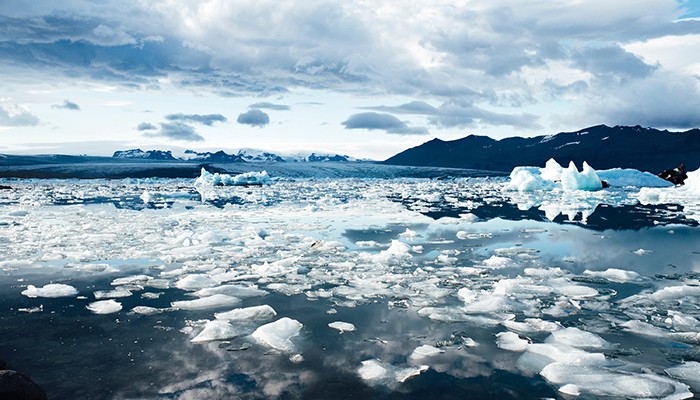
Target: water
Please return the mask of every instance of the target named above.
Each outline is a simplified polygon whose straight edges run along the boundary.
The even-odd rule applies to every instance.
[[[0,192],[0,359],[32,377],[54,399],[368,398],[373,399],[475,398],[557,398],[578,391],[580,398],[683,398],[698,391],[698,379],[670,369],[700,361],[698,334],[700,330],[700,234],[691,203],[641,204],[633,187],[592,193],[519,194],[502,191],[503,179],[316,179],[278,180],[264,187],[216,187],[216,198],[203,203],[187,179],[129,180],[31,180],[10,182],[14,190]],[[203,286],[237,285],[265,290],[232,306],[199,310],[173,310],[172,302],[196,299],[195,288],[177,288],[188,275],[208,280]],[[278,313],[271,320],[232,322],[239,336],[203,344],[190,342],[219,311],[268,304]],[[290,351],[281,351],[257,342],[250,334],[260,326],[286,316],[304,324]],[[85,307],[96,300],[94,293],[119,287],[129,288],[132,295],[113,299],[123,305],[120,312],[96,316]],[[59,298],[30,298],[21,294],[30,284],[39,287],[52,283],[68,284],[78,289],[78,296]],[[516,352],[498,344],[497,333],[516,332],[526,347]],[[412,351],[422,345],[434,346],[441,352],[431,357],[411,358]],[[338,320],[354,324],[356,331],[341,333],[327,325]],[[607,342],[606,346],[590,346],[580,332],[588,332]],[[115,279],[138,275],[150,276],[125,285],[115,285]],[[574,335],[567,343],[552,338],[554,329]],[[151,316],[132,312],[137,305],[160,310]],[[379,365],[379,375],[363,374],[362,365]]]

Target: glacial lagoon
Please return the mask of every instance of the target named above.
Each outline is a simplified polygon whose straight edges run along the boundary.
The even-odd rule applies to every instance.
[[[195,187],[193,179],[53,180],[2,180],[13,189],[0,192],[0,357],[13,369],[29,375],[54,399],[278,399],[631,398],[687,399],[700,392],[700,197],[678,188],[614,187],[595,192],[550,190],[525,192],[505,190],[509,178],[388,179],[332,178],[274,178],[262,185]]]

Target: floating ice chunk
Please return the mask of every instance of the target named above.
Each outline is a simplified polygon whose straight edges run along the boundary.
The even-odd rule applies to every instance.
[[[562,170],[561,181],[562,189],[566,191],[577,190],[590,191],[594,191],[602,189],[602,184],[600,179],[594,170],[584,161],[583,164],[583,168],[581,172],[579,172],[572,160],[567,168]]]
[[[435,356],[435,355],[443,353],[444,351],[440,349],[430,345],[423,345],[416,348],[409,357],[411,359],[421,359]]]
[[[510,258],[493,255],[489,258],[483,261],[482,264],[486,267],[490,269],[501,269],[516,266],[515,262]]]
[[[229,323],[227,321],[219,320],[214,320],[207,323],[202,331],[190,341],[193,343],[202,343],[211,341],[231,339],[241,335],[241,332],[235,328]]]
[[[146,190],[140,195],[140,199],[146,204],[153,202],[153,195],[147,190]]]
[[[329,328],[337,329],[341,334],[345,332],[350,332],[355,331],[355,327],[353,324],[345,322],[337,321],[328,324]]]
[[[559,363],[552,363],[543,368],[539,374],[552,384],[562,385],[565,393],[571,392],[590,395],[620,398],[673,399],[684,399],[694,396],[688,391],[688,386],[664,377],[647,373],[643,374],[636,374],[598,367],[582,366]]]
[[[406,230],[402,233],[397,236],[410,240],[411,240],[415,239],[417,236],[416,232],[408,228],[406,228]]]
[[[129,285],[142,285],[152,279],[154,279],[150,276],[144,275],[136,275],[130,276],[114,279],[111,283],[112,286]]]
[[[546,358],[551,362],[555,362],[574,365],[602,365],[606,362],[604,353],[591,353],[578,348],[559,343],[533,343],[528,346],[527,352],[533,354]]]
[[[221,294],[216,294],[211,296],[201,298],[193,300],[179,301],[172,302],[171,305],[173,308],[187,310],[199,310],[215,308],[219,308],[233,306],[241,302],[240,298]]]
[[[263,320],[270,319],[277,315],[276,311],[270,305],[261,305],[257,306],[234,309],[228,312],[216,313],[215,316],[218,319],[238,321],[244,321]]]
[[[566,272],[559,267],[550,268],[526,268],[522,271],[526,274],[525,275],[543,278],[560,277],[566,275]]]
[[[22,291],[21,294],[31,298],[43,297],[44,298],[49,298],[72,297],[78,295],[78,290],[74,287],[69,285],[63,284],[48,284],[40,288],[33,285],[28,285],[26,290]]]
[[[612,347],[611,343],[603,339],[598,335],[572,327],[554,331],[553,331],[549,337],[545,340],[548,343],[559,343],[574,347],[588,349],[608,349]]]
[[[295,346],[290,339],[297,336],[303,326],[299,321],[287,317],[283,317],[277,321],[263,325],[255,330],[252,336],[257,342],[265,346],[284,352],[295,352]]]
[[[672,367],[666,369],[665,372],[671,376],[680,380],[687,384],[688,384],[696,390],[700,390],[700,362],[688,361],[676,366]]]
[[[177,281],[175,285],[179,289],[191,291],[209,287],[216,286],[218,283],[208,276],[201,274],[192,274],[184,277]]]
[[[554,188],[555,186],[553,182],[543,178],[537,168],[529,167],[515,167],[510,175],[510,180],[505,189],[510,191],[529,192],[550,190]]]
[[[132,307],[132,312],[137,313],[135,314],[149,315],[153,315],[161,313],[167,311],[167,309],[158,308],[146,306],[137,306],[133,308]]]
[[[517,352],[521,352],[527,350],[528,346],[530,345],[529,341],[521,338],[516,334],[512,332],[501,332],[496,334],[497,339],[495,344],[500,348],[506,350]]]
[[[561,180],[562,170],[563,172],[563,168],[554,158],[550,158],[546,163],[544,168],[540,169],[540,174],[543,179],[554,182]]]
[[[219,186],[233,186],[256,185],[270,184],[270,177],[266,171],[256,172],[253,171],[233,176],[227,174],[211,173],[202,168],[200,176],[195,180],[194,185],[195,189],[200,193],[203,201],[212,198],[214,193],[214,187]]]
[[[111,299],[109,300],[103,300],[91,303],[86,306],[88,310],[96,314],[109,314],[119,312],[122,308],[122,304]]]
[[[112,298],[120,298],[129,297],[133,294],[131,291],[125,288],[120,287],[114,290],[102,291],[95,291],[94,294],[95,299]]]
[[[590,287],[579,285],[573,284],[567,281],[562,278],[559,279],[554,279],[550,281],[551,285],[555,292],[570,298],[577,299],[584,299],[594,297],[600,294],[596,289]]]
[[[504,321],[502,325],[508,328],[508,329],[523,333],[548,332],[552,332],[563,328],[561,326],[558,322],[545,321],[541,319],[533,318],[527,318],[523,322],[519,322],[511,320]]]
[[[610,268],[604,271],[597,271],[585,270],[584,275],[596,277],[601,277],[610,280],[610,281],[623,283],[625,282],[636,281],[640,279],[640,276],[637,272],[612,268]]]
[[[358,370],[358,374],[362,379],[371,383],[378,383],[384,381],[388,384],[399,382],[402,383],[412,377],[419,375],[430,367],[423,365],[415,367],[403,368],[396,367],[392,365],[384,363],[378,359],[364,360],[361,366]]]
[[[378,254],[373,257],[376,262],[389,265],[398,263],[412,259],[413,256],[409,252],[413,249],[409,245],[398,240],[392,240],[390,247],[387,249],[382,251]]]
[[[223,294],[241,298],[259,297],[268,294],[268,292],[259,288],[254,285],[249,286],[241,285],[223,285],[214,287],[201,289],[194,293],[197,297],[203,297],[210,296],[214,294]]]
[[[672,310],[668,310],[667,313],[670,316],[664,321],[666,325],[678,331],[689,330],[700,331],[700,321],[694,317],[689,315],[686,315],[680,312]]]
[[[612,187],[626,187],[630,186],[639,187],[669,187],[674,186],[673,183],[667,181],[653,174],[633,169],[624,169],[617,168],[608,170],[596,171],[600,179],[605,181]]]
[[[631,252],[633,253],[640,256],[648,254],[654,252],[652,251],[641,248]]]
[[[665,301],[678,299],[686,297],[696,297],[700,296],[700,286],[678,285],[680,286],[672,286],[666,287],[660,290],[653,293],[649,296],[652,300],[657,301]]]

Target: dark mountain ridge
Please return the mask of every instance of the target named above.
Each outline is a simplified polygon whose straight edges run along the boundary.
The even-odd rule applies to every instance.
[[[384,164],[479,169],[510,172],[515,166],[542,166],[552,157],[565,167],[572,160],[579,166],[586,160],[594,169],[629,168],[656,173],[685,163],[689,171],[700,168],[700,129],[694,129],[682,132],[672,132],[637,126],[614,126],[598,125],[574,132],[564,132],[552,135],[527,138],[513,137],[498,140],[485,136],[470,135],[460,139],[449,141],[434,139],[419,146],[408,149],[384,161]]]

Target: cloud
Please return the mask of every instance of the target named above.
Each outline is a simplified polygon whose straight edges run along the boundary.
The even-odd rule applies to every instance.
[[[447,102],[437,107],[421,101],[415,101],[395,106],[372,106],[363,108],[396,113],[426,116],[430,125],[444,128],[465,127],[475,127],[479,125],[511,126],[516,128],[537,129],[541,128],[537,121],[538,117],[532,114],[510,114],[493,112],[473,105],[467,102]],[[395,124],[398,119],[387,114],[364,113],[368,115],[356,114],[362,116],[361,121],[373,119],[380,123]]]
[[[52,105],[52,108],[61,109],[74,110],[79,111],[80,109],[79,105],[75,103],[68,100],[64,100],[63,104],[57,105]]]
[[[270,103],[271,102],[259,102],[250,105],[249,108],[254,109],[267,109],[281,111],[286,111],[291,109],[291,107],[287,105]]]
[[[16,127],[23,126],[35,126],[39,124],[39,119],[34,114],[22,107],[17,105],[0,105],[0,126]]]
[[[626,51],[618,46],[608,46],[606,47],[586,48],[573,54],[572,59],[575,66],[591,73],[598,77],[623,79],[642,78],[649,76],[658,66],[649,65],[635,55]]]
[[[157,130],[157,127],[154,125],[150,123],[144,122],[142,122],[135,128],[139,131],[144,131]]]
[[[202,125],[211,126],[216,122],[226,122],[227,118],[220,114],[209,114],[205,115],[195,114],[185,114],[179,113],[177,114],[171,114],[166,116],[166,120],[173,121],[195,123],[204,124]]]
[[[340,123],[347,129],[384,130],[386,133],[404,135],[420,135],[429,133],[426,127],[410,127],[405,122],[400,120],[392,115],[372,112],[365,112],[351,115],[347,120]]]
[[[251,109],[250,111],[243,113],[239,114],[237,121],[240,124],[249,125],[259,127],[263,127],[269,124],[270,120],[269,115],[262,111],[258,109]]]
[[[180,141],[186,141],[191,142],[204,141],[204,138],[199,134],[198,134],[194,128],[181,122],[174,122],[172,123],[160,123],[160,129],[155,132],[147,132],[142,134],[147,137],[162,137]]]

